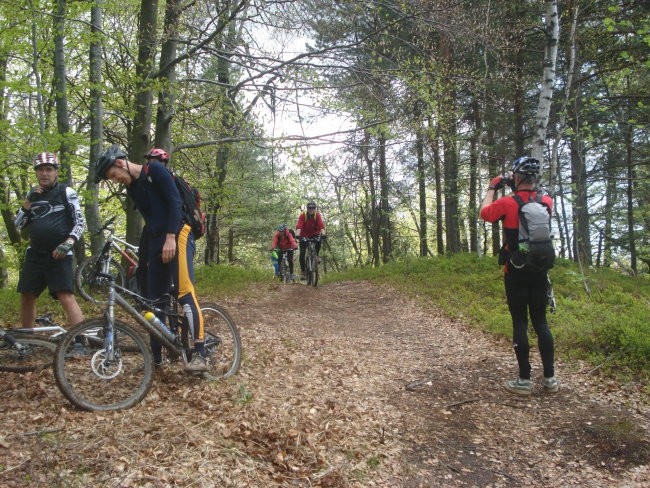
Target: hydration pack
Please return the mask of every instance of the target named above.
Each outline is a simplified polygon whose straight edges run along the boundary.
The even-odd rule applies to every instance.
[[[518,205],[519,219],[519,236],[517,244],[509,254],[509,260],[512,267],[516,269],[534,272],[544,272],[554,267],[555,255],[551,232],[551,218],[548,205],[543,202],[541,194],[537,194],[536,198],[525,201],[518,195],[513,196]]]
[[[201,207],[201,199],[200,192],[189,184],[181,177],[175,174],[166,168],[171,175],[179,192],[182,204],[182,211],[184,220],[191,228],[195,240],[200,238],[205,234],[206,226],[206,216]],[[146,176],[148,172],[148,164],[144,164],[143,169]]]

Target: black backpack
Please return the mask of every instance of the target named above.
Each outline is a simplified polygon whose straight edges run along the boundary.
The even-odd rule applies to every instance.
[[[518,205],[519,221],[520,221],[518,242],[509,253],[510,264],[516,269],[535,272],[546,272],[554,266],[555,254],[551,232],[551,218],[548,205],[543,202],[541,194],[537,194],[536,198],[525,201],[518,195],[513,196]]]
[[[172,177],[180,194],[182,205],[182,210],[185,222],[191,227],[195,240],[200,238],[205,234],[206,228],[206,216],[201,207],[201,199],[200,192],[189,184],[181,177],[175,174],[167,168]],[[148,172],[148,164],[144,164],[143,169],[146,176]]]

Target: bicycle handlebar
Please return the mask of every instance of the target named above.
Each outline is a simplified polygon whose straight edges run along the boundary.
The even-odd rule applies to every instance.
[[[311,241],[316,242],[326,240],[327,236],[328,235],[317,235],[319,236],[307,237],[299,237],[300,241],[304,242],[308,242]]]

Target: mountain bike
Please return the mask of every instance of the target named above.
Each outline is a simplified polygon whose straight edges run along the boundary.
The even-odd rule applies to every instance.
[[[190,362],[193,354],[190,328],[189,323],[173,294],[164,298],[170,302],[169,310],[163,311],[160,300],[149,300],[116,283],[115,276],[109,273],[102,273],[96,278],[108,288],[108,298],[104,316],[87,320],[71,328],[58,344],[55,354],[54,372],[57,385],[66,398],[75,405],[85,410],[104,411],[129,408],[140,402],[147,394],[151,386],[154,367],[152,355],[148,346],[147,332],[160,341],[170,358],[181,360],[185,365]],[[208,373],[203,375],[209,379],[230,377],[238,371],[241,361],[241,339],[237,327],[227,312],[217,304],[201,304],[201,310],[204,318],[205,346],[208,362]],[[145,318],[146,312],[166,313],[169,324],[153,323]],[[139,324],[139,329],[115,317],[116,305]],[[88,331],[99,331],[98,335],[102,338],[101,344],[83,339]],[[80,351],[79,342],[84,346]]]
[[[305,272],[307,285],[317,287],[319,276],[319,268],[318,270],[319,258],[316,249],[316,244],[321,241],[326,239],[325,235],[316,236],[307,238],[301,238],[307,245],[305,256]]]
[[[279,266],[279,278],[282,283],[288,283],[292,282],[290,270],[290,266],[288,254],[287,250],[277,249]]]
[[[547,304],[549,311],[549,313],[553,314],[555,313],[557,308],[556,306],[556,302],[553,287],[550,278],[547,273],[547,284],[548,282],[547,291]]]
[[[99,274],[106,271],[114,276],[117,285],[126,287],[137,292],[137,281],[136,276],[138,265],[138,247],[115,235],[115,231],[112,225],[116,217],[110,219],[98,230],[97,234],[106,231],[107,236],[103,247],[99,254],[89,257],[80,263],[75,271],[75,283],[82,297],[91,302],[98,303],[105,294],[105,287],[96,279]],[[126,272],[122,264],[112,256],[113,250],[117,252],[128,266]],[[107,271],[104,264],[108,263]]]
[[[53,364],[54,352],[59,339],[66,333],[66,329],[52,320],[52,315],[48,313],[35,319],[35,326],[30,328],[22,328],[0,329],[0,371],[13,372],[31,372],[48,368]]]

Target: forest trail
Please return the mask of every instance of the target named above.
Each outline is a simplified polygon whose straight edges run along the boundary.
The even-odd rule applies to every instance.
[[[239,375],[227,382],[205,383],[171,367],[160,373],[145,401],[131,410],[98,414],[74,410],[57,390],[50,371],[24,375],[0,374],[0,485],[4,486],[199,487],[227,486],[420,487],[447,486],[480,487],[541,486],[638,487],[650,485],[650,410],[637,385],[622,386],[597,380],[581,364],[558,363],[559,393],[543,393],[538,353],[531,354],[535,392],[523,399],[506,392],[501,383],[517,374],[510,342],[492,338],[386,287],[363,282],[341,282],[313,288],[302,285],[261,284],[240,297],[221,301],[240,327],[245,355]]]

